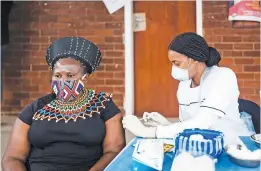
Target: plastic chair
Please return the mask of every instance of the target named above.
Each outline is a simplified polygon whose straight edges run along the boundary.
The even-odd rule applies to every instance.
[[[245,112],[251,115],[253,124],[254,126],[255,132],[259,134],[260,132],[260,106],[257,104],[249,100],[241,99],[238,100],[239,106],[239,112]]]

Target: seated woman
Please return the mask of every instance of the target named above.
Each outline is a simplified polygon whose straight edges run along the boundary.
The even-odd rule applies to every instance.
[[[179,104],[179,118],[180,122],[171,124],[168,121],[158,114],[152,113],[148,118],[159,118],[161,125],[153,127],[146,127],[140,122],[138,118],[132,115],[127,115],[123,120],[123,126],[137,136],[145,137],[174,138],[175,135],[185,129],[191,128],[214,129],[224,132],[225,136],[225,144],[236,143],[242,143],[237,136],[240,135],[247,135],[248,131],[243,123],[240,119],[240,115],[238,105],[239,92],[236,75],[231,69],[217,66],[221,58],[217,50],[213,47],[209,47],[204,38],[194,33],[185,33],[176,37],[169,45],[168,57],[172,66],[171,76],[180,82],[177,92],[177,97]]]
[[[13,128],[10,139],[2,160],[2,165],[3,171],[88,171],[102,171],[122,149],[125,145],[125,140],[122,125],[122,116],[118,108],[113,101],[111,97],[102,92],[96,92],[93,90],[84,88],[84,81],[86,84],[88,77],[99,67],[101,60],[101,53],[97,46],[91,42],[83,38],[77,37],[66,37],[58,40],[52,43],[47,50],[46,57],[47,62],[52,71],[52,85],[53,93],[39,98],[23,110],[15,122]]]

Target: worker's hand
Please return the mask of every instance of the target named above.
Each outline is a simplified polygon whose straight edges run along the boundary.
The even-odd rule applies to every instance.
[[[132,115],[126,115],[123,119],[122,124],[123,122],[123,127],[128,130],[136,136],[146,138],[155,138],[156,136],[156,127],[148,127],[144,126],[141,122],[136,116]]]
[[[144,124],[148,126],[152,126],[165,125],[169,125],[170,123],[166,118],[159,113],[158,112],[154,112],[148,113],[149,112],[144,112],[143,116]]]

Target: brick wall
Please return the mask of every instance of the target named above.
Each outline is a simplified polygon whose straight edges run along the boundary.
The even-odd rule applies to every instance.
[[[110,15],[102,2],[33,2],[16,2],[10,15],[10,44],[2,56],[4,58],[3,63],[3,89],[2,114],[11,113],[16,114],[25,106],[37,98],[50,92],[50,72],[45,60],[45,51],[50,43],[60,37],[67,36],[79,36],[87,38],[97,44],[101,50],[103,55],[102,63],[97,72],[91,78],[88,82],[88,87],[95,89],[113,93],[114,102],[122,108],[123,103],[124,85],[124,46],[122,42],[122,36],[124,23],[123,8],[112,15]]]
[[[236,73],[241,94],[241,98],[248,99],[260,104],[260,96],[259,92],[260,88],[260,28],[254,28],[242,29],[238,28],[234,29],[232,27],[232,22],[228,20],[228,2],[222,1],[217,2],[213,1],[204,1],[203,4],[203,23],[204,35],[210,45],[218,49],[222,56],[221,66],[225,66],[230,68]]]
[[[124,86],[124,46],[122,42],[123,24],[124,18],[122,9],[112,15],[108,13],[102,2],[17,2],[12,10],[10,17],[10,43],[3,56],[3,88],[2,113],[11,113],[15,114],[28,104],[38,97],[50,92],[50,72],[45,61],[45,51],[48,45],[54,40],[60,37],[67,36],[81,36],[89,39],[97,44],[103,52],[103,60],[101,66],[88,83],[89,87],[104,91],[113,93],[115,102],[122,108],[123,104]],[[232,68],[237,74],[241,93],[241,97],[260,103],[259,91],[260,87],[260,31],[258,28],[254,29],[233,29],[231,22],[227,20],[228,16],[228,9],[227,2],[203,2],[204,22],[204,35],[209,43],[220,51],[222,56],[222,60],[221,65]]]

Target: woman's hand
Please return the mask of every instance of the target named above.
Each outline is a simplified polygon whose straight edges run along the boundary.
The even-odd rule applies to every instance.
[[[144,124],[147,126],[152,126],[165,125],[169,125],[170,123],[166,118],[159,113],[158,112],[154,112],[148,113],[149,112],[144,112],[143,116]]]
[[[149,138],[156,138],[156,127],[148,127],[144,126],[141,122],[136,116],[132,115],[128,115],[124,117],[122,123],[123,123],[123,127],[128,130],[136,136],[140,137]]]

